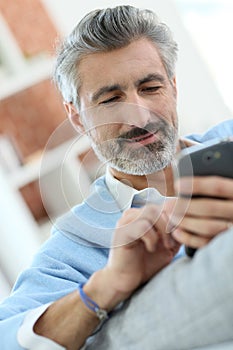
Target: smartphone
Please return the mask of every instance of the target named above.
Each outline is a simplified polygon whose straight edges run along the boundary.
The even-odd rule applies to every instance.
[[[177,157],[176,161],[175,166],[173,166],[175,178],[186,176],[210,176],[212,175],[233,178],[233,138],[228,138],[218,141],[219,142],[213,141],[204,145],[196,145],[185,149],[181,151]],[[186,254],[191,257],[196,253],[196,249],[189,247],[185,247]]]

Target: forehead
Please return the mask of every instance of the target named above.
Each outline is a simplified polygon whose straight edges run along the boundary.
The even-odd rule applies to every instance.
[[[151,42],[147,39],[140,39],[133,42],[126,47],[108,52],[103,52],[91,54],[83,58],[79,64],[78,70],[81,83],[80,92],[80,97],[83,95],[89,94],[107,84],[112,84],[125,85],[136,80],[142,79],[145,75],[158,73],[168,78],[157,48],[154,43]]]

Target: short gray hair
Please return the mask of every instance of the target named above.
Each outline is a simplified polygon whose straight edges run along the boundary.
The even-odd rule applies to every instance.
[[[99,52],[106,52],[125,47],[133,41],[142,38],[147,38],[156,45],[165,68],[169,79],[175,75],[175,67],[177,56],[177,43],[174,41],[172,33],[168,26],[160,21],[154,12],[147,10],[143,10],[130,6],[116,6],[118,7],[91,11],[80,21],[68,37],[63,41],[58,50],[54,73],[54,80],[63,97],[64,101],[73,103],[78,109],[79,105],[79,95],[80,81],[78,71],[78,63],[87,55]]]

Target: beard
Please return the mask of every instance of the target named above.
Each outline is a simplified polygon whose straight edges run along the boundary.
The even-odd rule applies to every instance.
[[[100,160],[100,161],[108,163],[111,167],[126,174],[137,175],[147,175],[161,170],[170,164],[175,154],[178,134],[178,129],[176,124],[175,126],[168,124],[167,120],[161,119],[155,123],[146,124],[145,128],[135,128],[126,133],[120,135],[119,137],[107,140],[100,143],[97,143],[91,138],[92,147],[95,153]],[[156,141],[146,145],[139,145],[139,147],[133,147],[137,143],[136,138],[140,138],[149,133],[156,134]]]

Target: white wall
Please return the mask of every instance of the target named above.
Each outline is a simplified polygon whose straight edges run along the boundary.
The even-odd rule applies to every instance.
[[[9,295],[11,288],[10,282],[6,279],[5,275],[2,272],[0,268],[0,282],[1,286],[0,291],[0,302],[6,297]]]
[[[12,285],[19,273],[30,264],[32,257],[38,249],[40,245],[39,236],[39,230],[32,215],[21,196],[19,192],[11,187],[8,180],[8,175],[3,172],[1,168],[0,169],[0,227],[0,268],[8,279],[10,285]],[[0,282],[1,280],[1,274],[0,276]]]
[[[79,2],[75,0],[58,0],[43,0],[45,5],[56,23],[61,28],[61,32],[65,34],[69,33],[82,16],[92,9],[118,5],[127,3],[139,7],[150,8],[156,12],[162,20],[169,24],[174,33],[180,48],[177,70],[178,96],[178,110],[180,118],[180,127],[181,133],[197,132],[202,131],[222,120],[233,117],[230,111],[225,105],[222,97],[212,78],[207,66],[202,59],[189,34],[186,30],[182,22],[180,14],[176,5],[176,0],[144,0],[143,3],[138,0],[120,1],[122,0],[102,0],[101,2],[96,0],[90,0],[83,2]]]

